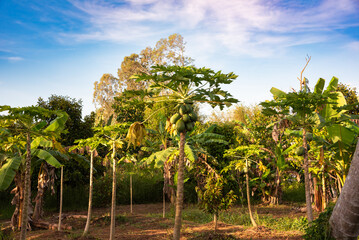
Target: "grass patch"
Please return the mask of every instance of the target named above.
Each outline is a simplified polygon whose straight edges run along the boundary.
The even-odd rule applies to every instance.
[[[275,217],[271,214],[259,214],[255,211],[254,216],[258,225],[264,226],[273,229],[281,231],[290,231],[294,230],[303,231],[307,226],[307,219],[304,217]],[[237,225],[248,227],[252,226],[249,215],[247,212],[238,213],[238,211],[225,211],[220,213],[219,217],[219,221],[223,222],[228,224]],[[205,224],[213,221],[213,216],[200,210],[197,206],[193,205],[183,209],[182,214],[182,219],[190,221],[201,224]],[[174,219],[175,215],[174,209],[172,209],[166,213],[166,217]],[[147,217],[162,217],[162,214],[158,213],[159,214],[148,214]]]

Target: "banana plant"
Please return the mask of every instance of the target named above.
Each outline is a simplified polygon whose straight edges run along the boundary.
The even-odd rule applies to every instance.
[[[340,165],[341,171],[338,171],[336,175],[340,183],[339,190],[341,190],[341,186],[343,186],[350,166],[350,160],[354,151],[356,140],[359,133],[359,127],[354,122],[350,121],[351,117],[347,112],[349,112],[344,108],[347,104],[344,96],[340,91],[336,91],[338,84],[338,78],[333,77],[329,83],[328,87],[324,90],[325,79],[319,79],[314,91],[320,94],[333,93],[337,95],[335,102],[331,104],[329,103],[318,109],[318,112],[323,119],[319,127],[324,127],[328,134],[328,139],[332,144],[331,149],[336,150],[335,160],[341,163]]]
[[[66,113],[59,111],[52,111],[44,109],[40,107],[31,107],[13,108],[9,106],[0,106],[0,112],[6,113],[0,116],[1,128],[3,129],[0,134],[1,141],[6,143],[3,147],[7,160],[0,170],[0,189],[4,189],[8,187],[14,179],[17,186],[15,190],[18,208],[15,211],[15,215],[19,216],[16,225],[21,227],[20,239],[25,239],[28,226],[28,211],[30,203],[30,193],[31,195],[30,182],[31,158],[35,156],[46,161],[50,164],[56,167],[62,166],[51,154],[42,149],[32,149],[32,142],[38,141],[38,147],[43,141],[37,139],[41,138],[54,139],[63,131],[64,125],[68,118]],[[49,125],[46,120],[55,114],[57,117]],[[23,170],[24,174],[20,174],[17,170]]]

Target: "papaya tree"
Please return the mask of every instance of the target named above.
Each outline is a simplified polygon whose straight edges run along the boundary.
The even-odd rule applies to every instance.
[[[128,128],[128,124],[113,124],[115,125],[110,125],[102,127],[103,126],[97,127],[93,130],[97,131],[98,137],[105,139],[104,142],[109,149],[109,154],[112,161],[112,172],[113,176],[112,181],[112,190],[111,211],[111,218],[110,235],[109,239],[111,240],[114,239],[115,229],[115,225],[116,203],[116,158],[116,150],[121,149],[124,143],[124,136]]]
[[[247,146],[239,146],[233,149],[226,150],[225,156],[231,158],[232,160],[229,165],[224,168],[223,171],[227,171],[233,169],[237,171],[245,173],[246,181],[246,185],[247,201],[249,214],[251,222],[254,227],[257,227],[257,224],[253,216],[251,206],[250,196],[249,175],[249,170],[252,164],[256,163],[255,159],[263,153],[263,146],[251,144]]]
[[[213,107],[219,106],[222,110],[224,106],[228,106],[239,101],[234,99],[230,93],[221,89],[222,84],[231,84],[237,77],[234,73],[224,74],[221,72],[216,72],[207,68],[198,68],[191,66],[184,67],[176,66],[156,66],[152,67],[150,74],[145,74],[135,75],[136,81],[142,81],[149,82],[148,101],[168,101],[177,103],[177,113],[172,116],[170,120],[172,134],[179,135],[180,139],[177,185],[175,222],[173,238],[176,240],[180,239],[180,233],[182,217],[183,199],[184,163],[186,137],[186,133],[192,131],[197,118],[193,111],[193,104],[198,103],[208,103]]]
[[[302,132],[301,136],[302,140],[303,164],[305,184],[305,193],[306,199],[307,217],[309,222],[313,221],[313,216],[311,204],[310,184],[309,171],[308,150],[309,146],[307,138],[312,131],[314,126],[320,122],[321,117],[318,112],[318,108],[327,104],[336,104],[335,99],[337,98],[337,94],[330,92],[319,93],[318,91],[311,92],[309,86],[308,87],[309,82],[305,77],[304,80],[300,79],[300,90],[286,93],[274,87],[270,90],[274,97],[274,100],[260,103],[263,107],[263,113],[267,115],[279,115],[291,122],[291,128]],[[321,87],[321,80],[319,80],[314,88],[316,89]]]
[[[32,143],[36,141],[41,142],[41,139],[46,138],[52,139],[60,134],[68,117],[66,113],[59,111],[52,111],[39,107],[31,107],[13,108],[9,106],[0,106],[0,112],[7,113],[0,116],[1,125],[3,130],[1,137],[5,137],[10,140],[5,150],[15,147],[17,151],[14,156],[8,156],[7,162],[0,168],[0,189],[6,189],[10,184],[14,178],[17,186],[18,206],[17,213],[19,213],[17,222],[21,228],[20,239],[25,239],[28,226],[30,199],[31,193],[30,182],[31,158],[33,154],[42,159],[57,167],[62,166],[51,154],[42,149],[31,149]],[[45,119],[54,114],[58,117],[48,125]],[[23,161],[24,175],[20,174],[15,174]],[[14,146],[13,138],[17,139]]]
[[[93,165],[94,157],[98,156],[97,149],[100,145],[106,145],[106,143],[105,139],[101,138],[95,134],[94,136],[89,138],[85,139],[76,140],[77,145],[70,148],[70,152],[71,151],[75,149],[86,150],[90,153],[90,166],[89,193],[88,212],[87,219],[83,235],[86,235],[88,232],[90,227],[90,223],[92,214],[92,203],[93,181]]]

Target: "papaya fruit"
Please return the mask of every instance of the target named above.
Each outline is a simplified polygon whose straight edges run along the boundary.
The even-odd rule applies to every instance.
[[[194,127],[194,123],[193,122],[190,122],[186,123],[186,129],[188,132],[192,131]]]
[[[193,110],[192,106],[189,104],[187,104],[185,105],[186,109],[186,113],[191,113]]]
[[[176,113],[171,117],[170,122],[171,124],[175,124],[181,117],[182,116],[178,113]]]
[[[306,133],[306,138],[308,142],[309,140],[309,142],[313,140],[313,134],[311,133]]]
[[[193,122],[197,121],[197,117],[196,113],[192,112],[193,113],[189,113],[189,115],[192,121],[195,121]]]
[[[179,107],[179,111],[180,115],[183,115],[187,113],[187,107],[184,105],[182,105]]]
[[[181,133],[181,132],[185,131],[186,127],[185,129],[185,121],[184,123],[183,119],[179,119],[176,123],[176,130]]]
[[[186,123],[191,122],[191,119],[189,115],[188,114],[184,114],[183,117],[183,121]]]
[[[300,146],[302,147],[298,147],[296,150],[296,155],[299,156],[303,156],[305,152],[305,151],[304,147]]]

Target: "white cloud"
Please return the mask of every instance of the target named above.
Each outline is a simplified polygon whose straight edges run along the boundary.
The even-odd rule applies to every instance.
[[[17,62],[22,61],[25,59],[21,57],[13,56],[15,57],[0,57],[2,59],[4,59],[10,62]]]
[[[354,42],[350,42],[347,46],[348,49],[350,50],[359,51],[359,41],[352,41]]]
[[[137,41],[171,33],[178,32],[192,39],[206,39],[205,46],[222,46],[235,53],[261,57],[271,56],[282,49],[292,46],[323,42],[341,36],[334,31],[348,26],[347,20],[359,12],[359,3],[355,0],[325,0],[307,4],[298,5],[296,2],[284,3],[279,0],[268,1],[264,0],[183,0],[179,1],[173,0],[128,0],[124,2],[112,2],[76,0],[70,2],[84,14],[89,27],[81,33],[65,33],[60,37],[72,38],[78,41],[95,40],[120,42]]]

